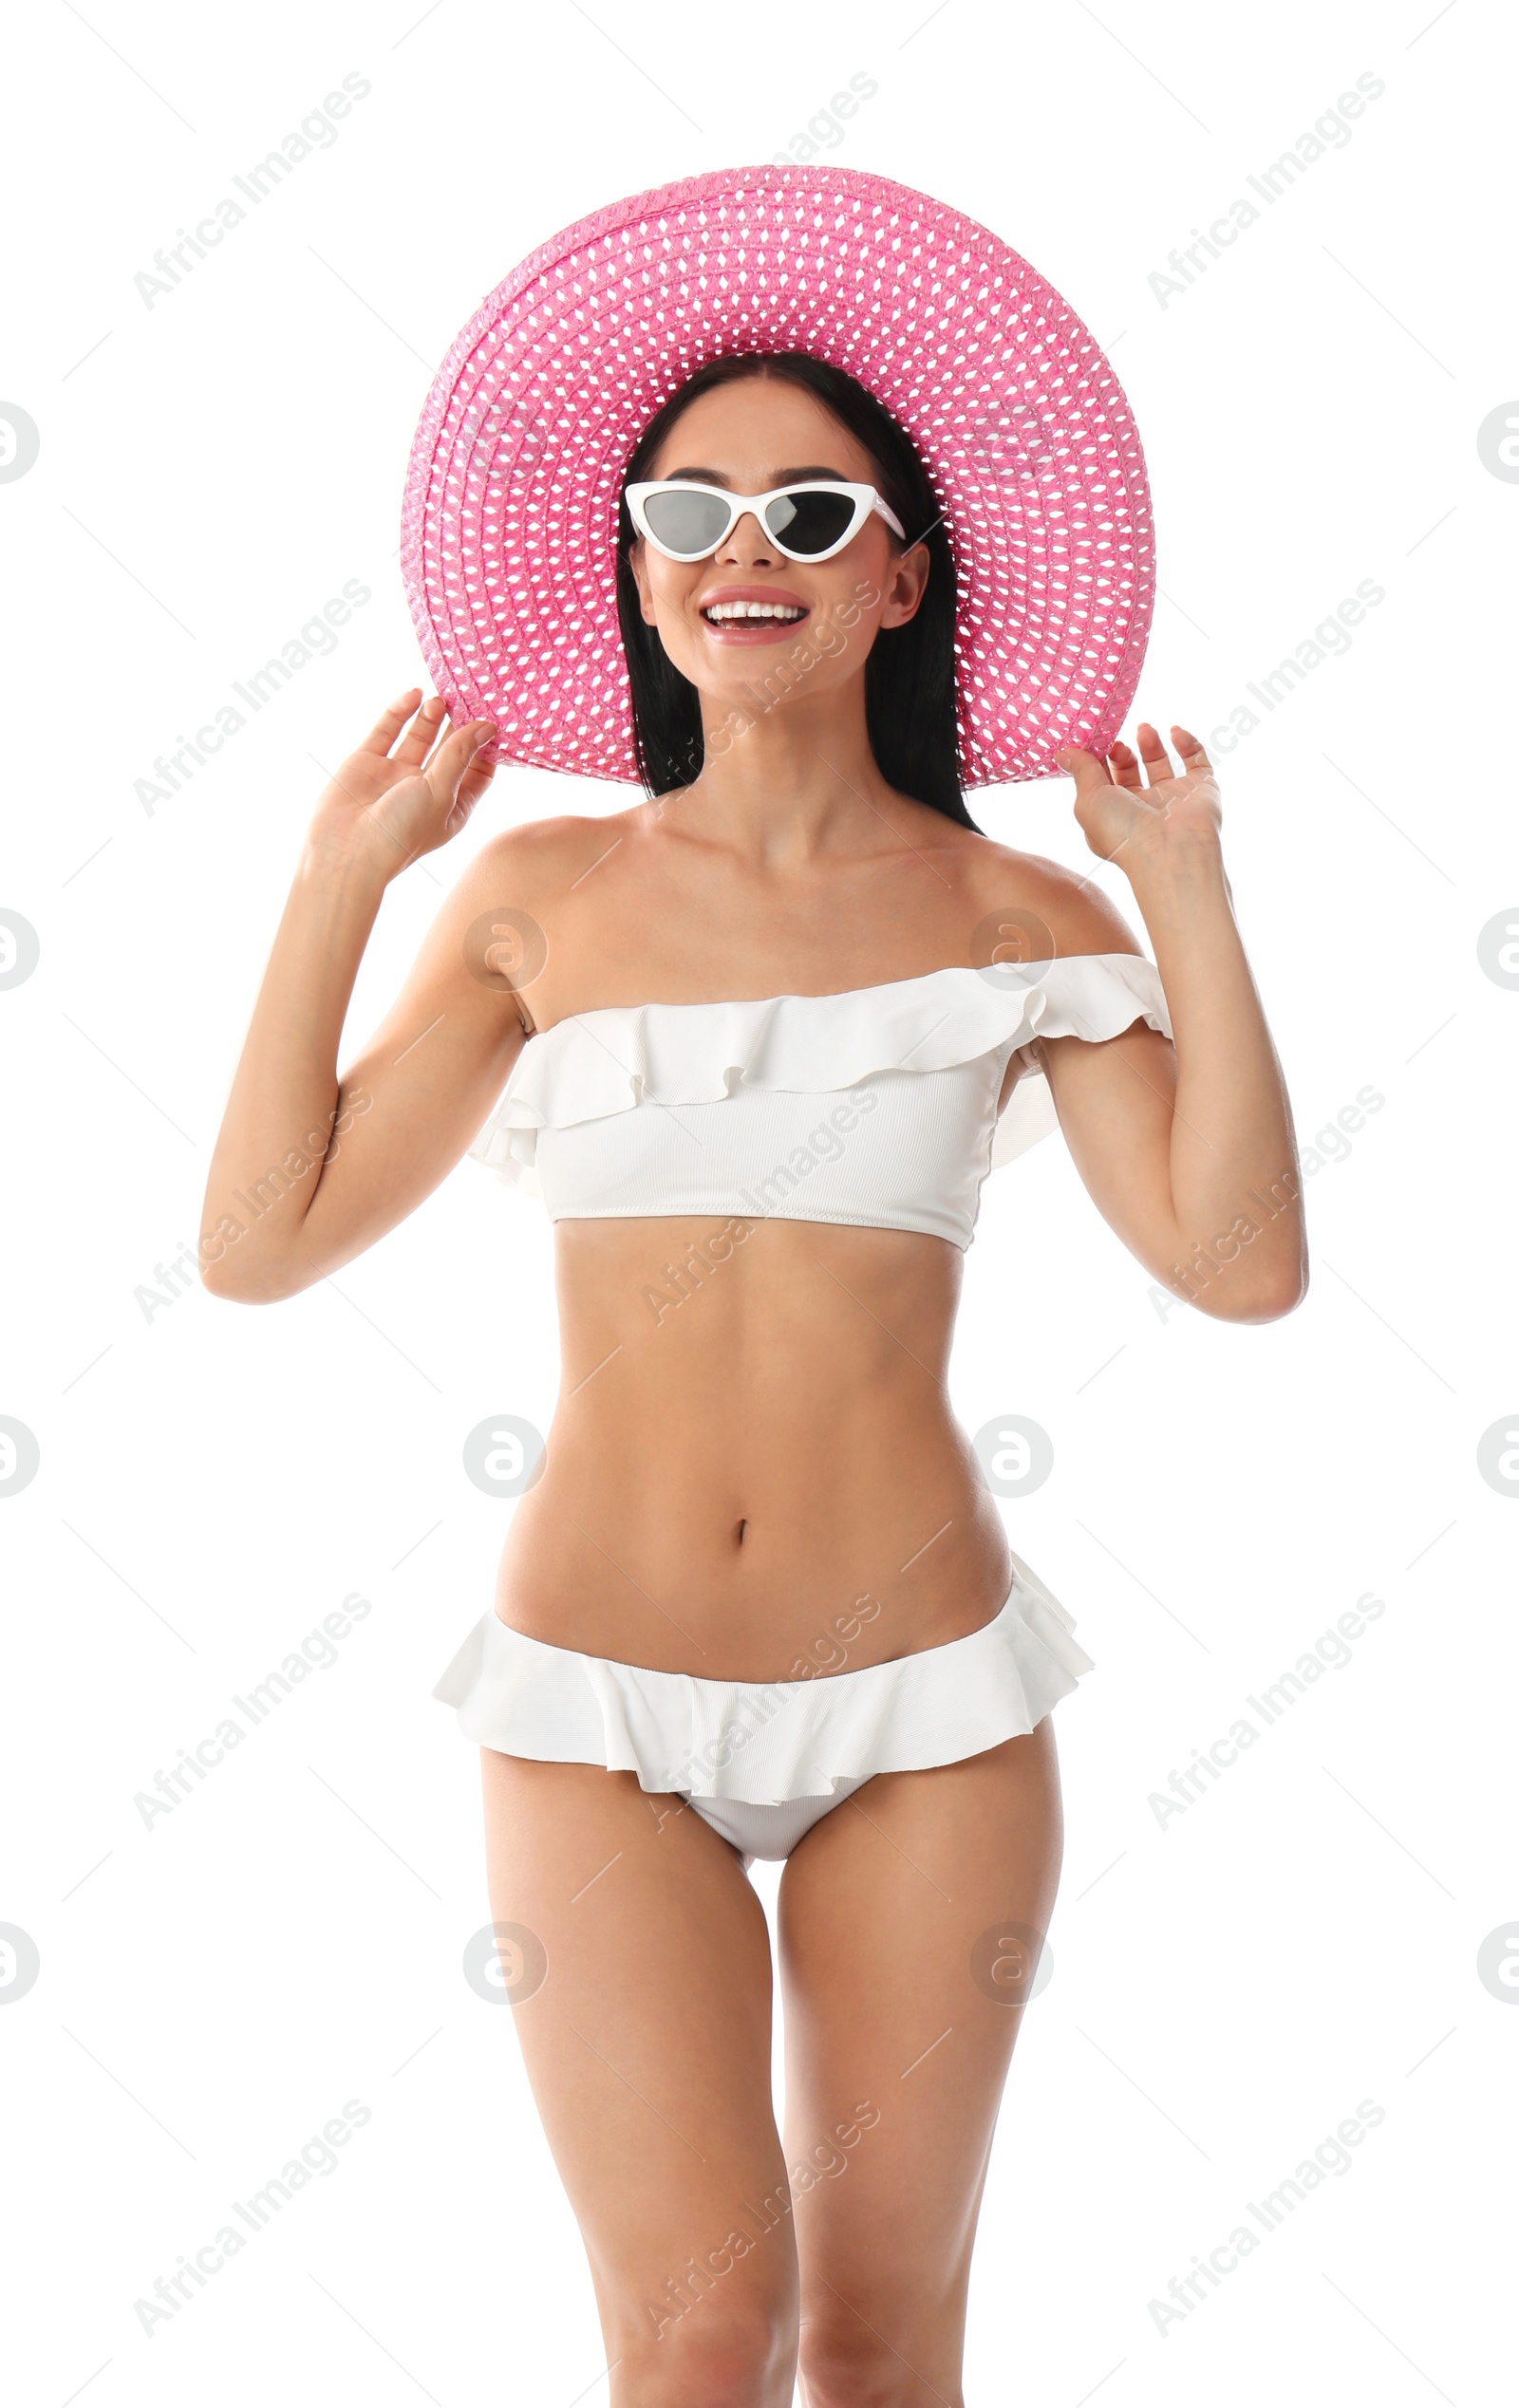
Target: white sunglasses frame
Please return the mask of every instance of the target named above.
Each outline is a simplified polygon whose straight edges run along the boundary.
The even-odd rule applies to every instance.
[[[742,515],[753,512],[768,538],[785,557],[801,565],[816,565],[835,557],[858,533],[872,512],[880,515],[904,543],[908,540],[900,521],[872,485],[830,479],[799,479],[760,495],[746,495],[697,479],[667,478],[636,482],[625,488],[625,497],[635,528],[664,557],[684,566],[708,558],[729,538]],[[776,535],[763,519],[762,510],[771,500],[789,495],[815,491],[850,496],[855,513],[841,537],[822,551],[801,553],[790,551],[781,537]],[[645,497],[658,491],[689,491],[719,498],[731,505],[728,523],[711,544],[693,553],[674,552],[655,535],[646,520]]]

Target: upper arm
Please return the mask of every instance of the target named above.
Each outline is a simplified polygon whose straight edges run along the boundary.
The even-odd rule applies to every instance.
[[[1171,1145],[1176,1081],[1174,1050],[1170,1040],[1139,1019],[1125,1032],[1098,1043],[1069,1036],[1036,1042],[1049,1082],[1062,1133],[1079,1176],[1104,1220],[1139,1261],[1158,1279],[1170,1273],[1177,1248],[1171,1172]]]
[[[1171,1179],[1171,1142],[1176,1084],[1175,1055],[1171,1039],[1147,1025],[1136,1006],[1134,1023],[1111,1038],[1095,1042],[1074,1036],[1035,1039],[1013,1057],[1003,1103],[1024,1070],[1041,1070],[1047,1075],[1060,1128],[1079,1177],[1104,1219],[1137,1260],[1159,1278],[1169,1272],[1175,1250],[1175,1222]],[[1125,918],[1100,888],[1056,862],[1024,856],[1022,866],[1034,911],[1047,924],[1056,959],[1086,954],[1143,953]]]
[[[341,1075],[334,1137],[300,1230],[297,1287],[329,1272],[366,1249],[415,1209],[459,1162],[481,1128],[526,1040],[523,1020],[508,979],[485,960],[493,940],[492,918],[508,895],[516,900],[530,885],[516,831],[484,845],[444,901],[394,1002]],[[511,946],[513,928],[503,922],[500,937]]]

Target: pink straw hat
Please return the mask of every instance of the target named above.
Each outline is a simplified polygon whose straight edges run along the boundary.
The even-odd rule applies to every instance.
[[[914,440],[943,510],[958,574],[957,683],[962,777],[966,788],[1059,775],[1055,749],[1076,743],[1104,754],[1118,734],[1137,681],[1153,603],[1153,535],[1147,477],[1134,418],[1110,363],[1071,308],[1020,255],[979,223],[908,187],[847,168],[761,165],[703,175],[619,201],[574,224],[535,251],[484,301],[453,345],[429,392],[413,447],[403,503],[401,563],[422,654],[456,723],[479,715],[498,723],[496,757],[636,784],[628,686],[614,602],[618,503],[628,457],[653,412],[696,368],[722,353],[801,348],[847,371],[874,394]]]

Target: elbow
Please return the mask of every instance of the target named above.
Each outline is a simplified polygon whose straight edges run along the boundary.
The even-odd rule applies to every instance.
[[[1251,1309],[1235,1316],[1243,1322],[1252,1325],[1270,1323],[1285,1317],[1300,1306],[1306,1293],[1306,1277],[1291,1284],[1284,1282],[1264,1291],[1252,1303]]]
[[[1309,1285],[1308,1268],[1305,1260],[1298,1268],[1289,1286],[1284,1286],[1282,1297],[1267,1317],[1274,1318],[1284,1317],[1298,1308],[1305,1299]]]
[[[1303,1301],[1309,1285],[1306,1260],[1261,1268],[1248,1283],[1243,1283],[1230,1293],[1220,1286],[1211,1296],[1198,1298],[1200,1308],[1212,1318],[1249,1326],[1266,1324],[1285,1318]]]
[[[201,1288],[219,1300],[246,1305],[264,1304],[285,1300],[298,1293],[309,1281],[295,1277],[289,1266],[268,1259],[241,1258],[231,1248],[218,1260],[203,1262],[199,1273]]]
[[[218,1201],[208,1193],[198,1253],[199,1282],[206,1293],[222,1301],[253,1305],[284,1301],[299,1293],[322,1273],[319,1265],[309,1259],[309,1240],[306,1226],[305,1199],[278,1186],[271,1180],[252,1185],[254,1201],[247,1220],[230,1209],[218,1212]]]
[[[1308,1253],[1303,1227],[1282,1225],[1267,1234],[1238,1221],[1233,1229],[1207,1243],[1178,1234],[1166,1285],[1205,1317],[1221,1322],[1243,1325],[1264,1324],[1285,1318],[1304,1300],[1309,1284]]]

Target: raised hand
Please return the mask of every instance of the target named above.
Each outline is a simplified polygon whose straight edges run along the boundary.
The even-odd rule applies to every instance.
[[[1170,733],[1184,764],[1179,775],[1173,770],[1164,742],[1152,723],[1138,723],[1138,754],[1121,740],[1115,743],[1107,759],[1079,746],[1060,749],[1056,757],[1075,778],[1074,813],[1092,851],[1127,868],[1135,855],[1180,845],[1218,844],[1221,817],[1219,790],[1203,745],[1189,731],[1173,723]]]
[[[318,800],[309,832],[310,847],[325,856],[370,859],[389,880],[411,861],[443,845],[462,829],[492,776],[494,765],[477,757],[497,733],[491,720],[476,720],[451,730],[442,700],[435,695],[418,708],[422,689],[411,688],[384,713],[361,746],[343,763]]]

